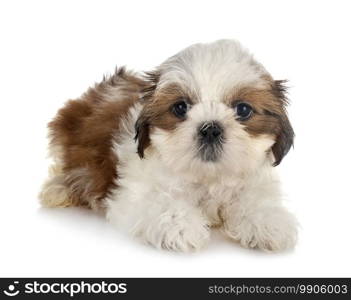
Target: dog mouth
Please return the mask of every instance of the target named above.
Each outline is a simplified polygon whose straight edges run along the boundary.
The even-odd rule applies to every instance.
[[[200,157],[202,161],[207,162],[215,162],[219,160],[222,154],[223,147],[221,142],[217,144],[203,144],[199,146],[198,152]]]

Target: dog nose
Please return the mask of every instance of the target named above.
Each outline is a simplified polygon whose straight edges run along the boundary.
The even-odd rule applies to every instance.
[[[211,121],[213,122],[207,122],[203,124],[202,125],[199,130],[200,137],[204,140],[203,141],[210,144],[219,141],[220,137],[222,136],[223,132],[222,126],[217,122]]]

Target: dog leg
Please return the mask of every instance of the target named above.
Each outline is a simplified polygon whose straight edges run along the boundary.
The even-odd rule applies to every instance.
[[[281,251],[295,247],[297,236],[297,222],[294,216],[286,209],[282,205],[280,199],[279,191],[267,191],[267,185],[261,188],[251,189],[249,193],[243,195],[240,199],[235,200],[222,211],[223,225],[223,230],[226,235],[238,242],[243,246],[247,248],[258,248],[267,251]]]
[[[185,201],[181,201],[177,199],[165,194],[161,196],[159,192],[147,193],[139,197],[135,195],[127,195],[123,190],[116,200],[108,200],[107,218],[120,228],[123,228],[134,236],[138,237],[145,242],[159,248],[184,252],[199,250],[206,245],[210,237],[208,222],[201,213],[200,209],[191,205]]]

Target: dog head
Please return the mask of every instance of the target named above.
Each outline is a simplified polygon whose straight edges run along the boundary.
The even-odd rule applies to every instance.
[[[268,161],[275,166],[279,164],[292,146],[294,134],[286,113],[286,101],[284,81],[275,81],[265,69],[238,42],[230,40],[221,40],[210,44],[196,44],[185,49],[167,60],[154,71],[146,74],[149,85],[142,100],[144,105],[136,125],[136,137],[139,155],[142,159],[147,151],[157,151],[162,161],[174,170],[192,175],[196,177],[211,174],[216,177],[218,173],[236,174],[254,170],[262,163]]]

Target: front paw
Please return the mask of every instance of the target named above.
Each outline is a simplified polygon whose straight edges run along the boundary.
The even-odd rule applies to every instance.
[[[208,242],[210,238],[210,232],[209,227],[204,218],[196,214],[187,214],[183,215],[179,213],[165,213],[148,224],[138,235],[146,242],[158,248],[176,251],[184,252],[197,251],[204,247]]]
[[[258,248],[267,251],[281,251],[293,248],[295,246],[297,239],[297,223],[295,217],[283,208],[277,207],[273,207],[269,208],[265,208],[243,216],[227,221],[224,225],[224,230],[227,235],[238,242],[243,246],[247,248]]]

